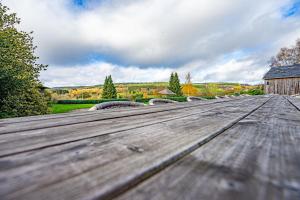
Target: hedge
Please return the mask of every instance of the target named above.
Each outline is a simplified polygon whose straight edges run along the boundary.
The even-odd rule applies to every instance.
[[[141,103],[148,103],[150,100],[151,99],[153,98],[136,98],[135,101]]]
[[[168,99],[180,102],[185,102],[187,101],[187,97],[167,97],[164,99]],[[134,101],[142,103],[148,103],[149,101],[150,100],[154,98],[138,98]]]
[[[169,99],[174,101],[183,102],[187,102],[187,97],[181,96],[183,97],[168,97],[165,99]]]
[[[120,99],[107,99],[91,100],[59,100],[55,103],[60,104],[97,104],[105,102],[116,101],[128,101],[130,100],[123,98],[125,99],[118,98]]]
[[[264,91],[260,89],[252,89],[247,92],[249,95],[263,95],[264,93]]]
[[[214,96],[201,96],[202,98],[209,99],[216,99],[216,97]]]
[[[61,104],[97,104],[105,102],[116,101],[131,101],[128,99],[124,98],[120,98],[118,99],[108,99],[90,100],[59,100],[56,102],[54,103]],[[166,99],[175,100],[173,101],[181,102],[185,102],[187,101],[187,97],[181,96],[183,97],[166,97]],[[144,103],[148,103],[151,98],[137,98],[135,101],[137,102]],[[203,96],[203,98],[209,99],[213,99],[216,97],[210,96]]]

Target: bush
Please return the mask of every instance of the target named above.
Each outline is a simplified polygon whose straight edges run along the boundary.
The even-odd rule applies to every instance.
[[[45,114],[49,112],[46,97],[41,92],[36,89],[29,89],[18,95],[8,95],[4,101],[0,101],[0,118],[16,117],[27,116],[43,114]]]
[[[168,97],[165,99],[169,99],[174,101],[183,102],[187,102],[187,97],[181,96],[177,97]]]
[[[135,101],[141,103],[147,103],[151,100],[149,99],[154,99],[152,98],[136,98]]]
[[[134,91],[132,95],[130,95],[130,99],[134,101],[136,101],[136,99],[143,99],[143,93],[138,93]]]
[[[247,94],[252,95],[262,95],[265,93],[260,89],[252,89],[248,91]]]
[[[105,102],[116,101],[128,101],[130,100],[123,98],[125,99],[107,99],[91,100],[59,100],[55,103],[60,104],[97,104]]]

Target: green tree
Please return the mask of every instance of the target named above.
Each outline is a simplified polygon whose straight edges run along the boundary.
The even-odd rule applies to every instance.
[[[174,73],[172,72],[170,76],[168,89],[172,91],[174,90]]]
[[[177,72],[173,73],[172,72],[170,78],[169,82],[169,86],[168,88],[173,92],[177,95],[175,96],[183,96],[183,94],[181,88],[180,82]]]
[[[110,75],[106,77],[104,83],[102,95],[102,98],[106,99],[110,99],[117,98],[117,92],[112,79],[111,75]]]
[[[174,91],[172,92],[176,93],[177,96],[183,96],[183,94],[181,88],[180,82],[177,72],[175,72],[174,77]]]
[[[9,117],[15,117],[32,115],[45,114],[48,112],[48,108],[46,99],[44,95],[41,91],[42,86],[38,79],[40,71],[46,69],[46,65],[37,64],[38,57],[33,54],[36,48],[33,44],[33,38],[30,33],[17,30],[16,26],[20,23],[20,20],[15,13],[10,14],[8,13],[9,9],[0,3],[0,79],[0,118]]]
[[[108,79],[106,75],[104,82],[102,94],[102,98],[107,98],[108,94],[109,96],[108,91]]]

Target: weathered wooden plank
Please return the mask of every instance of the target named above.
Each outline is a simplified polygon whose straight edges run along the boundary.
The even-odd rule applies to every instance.
[[[122,108],[123,107],[116,109],[107,109],[95,111],[94,112],[88,111],[76,112],[72,112],[56,114],[39,115],[22,117],[14,118],[12,118],[0,119],[0,124],[19,123],[34,121],[55,119],[68,117],[73,116],[71,117],[78,116],[84,116],[93,115],[97,113],[103,113],[110,112],[108,113],[114,112],[118,112],[122,111],[122,112],[131,110],[138,110],[142,108],[138,107],[129,107],[131,108],[126,107]]]
[[[300,111],[300,98],[298,97],[290,97],[288,96],[286,97],[289,102],[295,107],[296,107],[296,109]]]
[[[171,110],[182,109],[190,107],[196,107],[199,105],[207,105],[220,103],[225,101],[218,101],[214,100],[207,103],[182,103],[174,105],[150,106],[146,108],[137,108],[129,110],[125,110],[121,112],[107,112],[95,111],[95,113],[91,112],[91,114],[78,114],[68,115],[62,118],[58,117],[49,119],[45,117],[42,117],[38,120],[33,120],[27,121],[24,118],[22,122],[15,121],[12,123],[4,120],[0,125],[0,134],[14,133],[17,132],[22,131],[39,129],[53,127],[90,122],[126,117],[137,115],[142,115],[154,113],[159,112],[165,112]],[[235,101],[233,100],[225,100],[228,101]]]
[[[268,99],[258,98],[244,104],[220,108],[207,112],[170,121],[125,131],[116,134],[96,137],[66,144],[18,154],[6,157],[0,159],[1,166],[0,177],[4,184],[0,184],[0,195],[5,199],[91,199],[104,197],[108,197],[114,193],[125,188],[146,176],[167,165],[191,151],[199,145],[215,136],[255,109]]]
[[[201,199],[218,200],[247,199],[251,200],[282,199],[300,199],[300,148],[300,113],[291,104],[281,97],[276,97],[252,114],[239,122],[233,127],[222,134],[210,142],[184,158],[118,198],[120,200],[130,199],[131,200],[137,199],[141,200],[146,199]]]
[[[101,113],[101,114],[105,113],[120,112],[133,111],[142,110],[145,108],[141,107],[133,107],[129,108],[125,107],[124,108],[112,109],[107,109],[95,111],[94,112],[88,111],[84,111],[76,113],[71,112],[67,113],[55,114],[42,115],[34,116],[22,117],[14,118],[0,119],[0,124],[20,123],[33,121],[58,119],[62,118],[78,116],[86,116],[93,115]],[[185,104],[192,105],[187,103],[189,102],[184,102],[174,105],[159,105],[155,107],[147,107],[147,109],[151,108],[151,109],[159,107],[162,108],[172,108],[180,106],[185,106]],[[219,99],[214,99],[207,102],[198,102],[203,104],[219,102],[227,101],[229,100]],[[241,99],[241,97],[236,97],[235,100]],[[197,103],[196,102],[192,102],[195,103]]]
[[[195,106],[163,112],[151,113],[140,116],[141,115],[122,118],[84,123],[55,127],[19,132],[12,134],[6,134],[0,135],[0,157],[31,150],[48,147],[50,146],[72,142],[84,139],[110,134],[154,124],[160,123],[193,115],[208,111],[212,109],[220,108],[227,106],[240,105],[253,100],[251,99],[244,99],[237,102],[225,102],[221,104],[210,104],[203,107]]]
[[[102,113],[121,112],[131,111],[136,110],[143,110],[144,108],[137,107],[133,107],[129,108],[124,107],[124,108],[113,109],[103,110],[99,110],[94,112],[86,111],[81,112],[77,113],[71,113],[73,112],[58,114],[54,114],[42,115],[25,117],[11,118],[4,119],[0,119],[0,124],[19,123],[33,121],[46,120],[62,118],[69,117],[91,115]],[[180,106],[184,106],[186,104],[191,105],[190,103],[186,102],[182,102],[182,103],[174,105],[157,105],[161,108],[166,107],[171,108]],[[214,100],[209,100],[209,102],[199,102],[197,103],[203,104],[218,102],[228,101],[229,100],[221,99],[212,99]],[[236,100],[243,98],[240,95],[239,97],[235,97]],[[155,107],[147,107],[147,109],[151,108],[151,109]],[[196,103],[196,102],[192,102],[195,103]]]

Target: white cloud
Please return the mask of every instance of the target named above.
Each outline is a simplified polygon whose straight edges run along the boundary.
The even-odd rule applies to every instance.
[[[230,61],[222,65],[218,65],[212,68],[207,72],[206,72],[204,78],[203,76],[203,81],[208,82],[212,82],[215,80],[222,81],[220,82],[225,82],[229,80],[233,82],[246,83],[255,84],[263,82],[257,78],[261,79],[266,72],[267,71],[265,68],[261,68],[261,66],[258,66],[254,64],[252,60],[238,61],[234,60],[230,60]]]
[[[54,66],[49,68],[48,70],[41,73],[41,81],[50,87],[59,86],[71,86],[94,85],[103,84],[106,75],[112,75],[115,82],[137,82],[160,81],[164,81],[168,80],[169,76],[173,69],[167,68],[148,68],[146,69],[133,66],[126,67],[104,62],[96,62],[91,64],[75,66]]]
[[[299,16],[284,18],[281,12],[291,4],[293,0],[263,0],[259,1],[239,0],[151,0],[113,0],[91,6],[87,9],[75,9],[70,0],[2,0],[6,4],[22,18],[22,29],[35,31],[35,39],[41,61],[50,65],[48,72],[44,73],[49,75],[52,79],[47,78],[46,83],[50,85],[58,84],[65,84],[67,79],[51,73],[60,70],[70,73],[79,72],[85,76],[73,82],[88,83],[89,67],[100,70],[100,77],[103,69],[95,66],[100,63],[83,64],[91,61],[87,58],[90,53],[97,53],[111,58],[105,62],[114,67],[111,72],[121,81],[134,81],[139,77],[143,77],[143,81],[151,81],[164,79],[160,73],[156,74],[148,70],[156,70],[164,73],[175,69],[184,73],[194,70],[195,80],[228,81],[242,80],[254,82],[259,81],[261,72],[266,70],[267,61],[270,56],[275,54],[280,47],[289,44],[300,35],[300,23]],[[231,75],[231,69],[246,77],[237,78]],[[235,57],[234,52],[242,52],[242,56]],[[68,84],[72,84],[72,77],[69,78]],[[124,73],[129,70],[131,75]],[[229,54],[233,58],[226,58]],[[119,67],[113,63],[119,63]],[[71,68],[72,64],[77,66]]]
[[[41,74],[41,79],[48,87],[61,86],[73,86],[94,85],[103,84],[105,76],[112,75],[114,81],[118,83],[123,82],[135,82],[168,81],[170,74],[175,69],[171,68],[157,68],[153,67],[147,68],[141,68],[134,66],[125,67],[104,62],[95,62],[97,63],[77,66],[57,66],[49,68],[47,71]],[[193,82],[208,82],[219,81],[226,82],[229,80],[234,82],[256,84],[261,82],[257,77],[262,77],[266,70],[266,68],[261,68],[261,66],[254,63],[250,60],[229,60],[227,63],[211,65],[209,69],[204,69],[201,67],[203,63],[196,61],[185,65],[177,69],[176,69],[183,84],[185,76],[189,71],[191,73]]]

